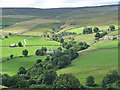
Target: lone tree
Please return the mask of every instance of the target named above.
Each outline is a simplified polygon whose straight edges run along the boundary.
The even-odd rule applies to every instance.
[[[12,55],[14,54],[10,55],[11,60],[12,59],[14,55]]]
[[[116,70],[112,70],[114,71],[110,71],[103,79],[102,82],[102,86],[105,87],[110,84],[112,84],[118,81],[119,79],[120,81],[120,77],[117,71]]]
[[[114,25],[110,25],[109,27],[111,31],[115,30],[115,26]]]
[[[94,27],[93,31],[96,32],[100,31],[99,30],[99,28],[98,27]]]
[[[9,33],[9,35],[12,35],[12,33]]]
[[[44,56],[45,55],[45,51],[41,50],[42,49],[37,49],[35,53],[36,55],[40,56]]]
[[[86,78],[86,85],[89,86],[94,86],[95,85],[94,81],[94,77],[92,76],[90,76]]]
[[[23,47],[22,43],[20,41],[18,44],[19,47]]]
[[[28,55],[28,50],[23,50],[22,53],[25,57]]]
[[[78,79],[71,74],[62,74],[58,76],[54,82],[54,84],[53,84],[55,88],[80,88],[80,83]]]
[[[6,38],[8,38],[8,36],[3,37]]]

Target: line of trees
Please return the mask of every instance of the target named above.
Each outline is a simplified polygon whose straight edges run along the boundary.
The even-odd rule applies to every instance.
[[[63,74],[57,75],[56,70],[54,70],[52,66],[49,65],[49,68],[45,68],[43,72],[43,70],[39,68],[39,73],[35,74],[37,72],[31,73],[35,76],[34,77],[30,77],[27,71],[27,74],[26,71],[22,66],[19,70],[18,74],[14,75],[15,76],[10,76],[6,74],[1,75],[2,77],[2,83],[3,85],[8,87],[11,88],[81,88],[83,89],[91,87],[104,88],[115,88],[120,89],[120,74],[119,76],[118,71],[114,70],[107,73],[103,78],[101,82],[101,84],[96,84],[95,81],[95,77],[93,76],[88,76],[86,79],[86,83],[84,85],[80,83],[80,82],[76,77],[71,74]],[[22,72],[19,71],[26,72],[24,73],[20,73]],[[45,65],[41,66],[42,67]],[[34,67],[33,69],[35,69]]]
[[[95,34],[95,40],[99,40],[99,38],[101,38],[107,34],[109,33],[105,32],[99,33],[99,32]]]

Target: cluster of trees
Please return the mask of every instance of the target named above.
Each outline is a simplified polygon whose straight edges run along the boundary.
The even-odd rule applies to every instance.
[[[45,47],[40,48],[42,49],[37,49],[35,53],[37,56],[44,56],[47,50],[47,48]]]
[[[86,84],[84,85],[82,85],[78,79],[74,76],[71,74],[63,74],[57,75],[56,71],[53,66],[49,64],[50,65],[44,64],[46,65],[42,64],[38,64],[34,67],[38,67],[40,69],[34,68],[30,69],[32,70],[26,71],[23,66],[20,68],[18,73],[16,75],[12,76],[6,75],[8,74],[3,74],[2,77],[2,83],[3,85],[8,87],[11,88],[84,88],[95,87],[99,88],[97,87],[110,88],[120,88],[120,76],[116,70],[111,71],[106,75],[104,77],[100,85],[95,83],[95,79],[94,76],[88,76],[86,79]]]
[[[63,48],[70,49],[71,48],[77,51],[80,51],[85,49],[89,47],[89,45],[85,42],[81,42],[71,41],[69,42],[64,42],[62,45]]]
[[[63,32],[59,34],[56,35],[60,37],[70,35],[76,35],[76,33],[74,32]]]
[[[109,33],[105,32],[99,33],[99,32],[95,34],[95,40],[99,40],[99,38],[101,38],[107,34]]]
[[[64,42],[64,39],[59,35],[53,35],[52,38],[53,41],[56,41],[62,43]]]
[[[91,28],[84,28],[83,30],[83,34],[90,34],[94,32],[95,33],[101,32],[100,31],[98,27],[94,27],[93,29]],[[114,31],[115,30],[115,26],[114,25],[110,25],[108,29],[108,31]],[[102,31],[103,31],[103,30],[102,29]]]
[[[120,77],[119,73],[115,70],[108,72],[106,76],[105,75],[102,81],[102,87],[113,88],[118,88],[119,87],[120,89]]]
[[[92,32],[92,28],[84,28],[83,30],[83,34],[91,34]]]

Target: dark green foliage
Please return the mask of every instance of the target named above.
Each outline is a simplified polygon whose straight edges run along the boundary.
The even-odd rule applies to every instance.
[[[118,81],[119,79],[120,81],[120,77],[117,71],[116,70],[112,70],[114,71],[110,71],[103,79],[102,82],[102,86],[105,87],[109,84],[112,84]]]
[[[41,61],[43,60],[39,59],[35,62],[38,63],[43,62]]]
[[[90,76],[86,78],[86,85],[89,86],[94,86],[95,85],[94,78],[93,76]]]
[[[6,38],[8,38],[8,36],[3,37]]]
[[[59,34],[57,34],[57,37],[61,37],[69,35],[76,35],[76,33],[74,32],[63,32]]]
[[[96,33],[97,32],[99,32],[99,28],[98,27],[94,27],[93,31]]]
[[[28,83],[27,82],[24,78],[23,76],[18,75],[10,76],[6,74],[5,73],[2,77],[2,85],[6,86],[10,88],[27,88],[28,87]]]
[[[67,49],[71,49],[71,48],[77,51],[80,51],[85,49],[89,47],[89,44],[88,46],[86,42],[78,42],[78,43],[74,41],[69,41],[71,42],[64,42],[62,45],[62,47]]]
[[[20,41],[18,44],[18,47],[23,47],[22,43]]]
[[[50,70],[46,70],[42,75],[41,77],[42,81],[42,84],[51,85],[52,85],[57,75],[56,71],[51,69]]]
[[[96,33],[95,36],[96,37],[100,38],[101,37],[100,33]]]
[[[48,58],[47,56],[45,60],[47,61],[51,60],[50,59],[49,55]]]
[[[9,35],[12,35],[12,33],[9,33]]]
[[[59,49],[61,52],[62,50],[62,48],[60,47],[56,48]]]
[[[46,89],[50,88],[49,89],[53,87],[52,85],[39,84],[34,84],[36,85],[32,84],[29,88],[32,88],[37,89],[37,88],[41,89],[41,88],[43,89],[48,88]]]
[[[47,50],[47,48],[46,47],[42,47],[41,50],[46,52]]]
[[[83,30],[83,34],[91,34],[92,32],[92,28],[84,28]]]
[[[7,74],[3,74],[2,77],[2,85],[8,86],[9,85],[9,81],[8,83],[10,76]]]
[[[14,54],[10,55],[11,60],[12,59],[14,55],[12,55]]]
[[[63,43],[64,41],[64,40],[60,34],[56,34],[58,35],[53,35],[51,39],[58,42]]]
[[[25,57],[28,55],[28,50],[23,50],[22,53]]]
[[[40,56],[44,56],[45,55],[45,51],[41,50],[42,49],[37,49],[36,51],[36,55]]]
[[[32,79],[31,78],[28,82],[29,85],[36,84],[37,84],[36,80]]]
[[[100,38],[101,38],[107,34],[107,32],[104,32],[100,34]]]
[[[57,88],[80,88],[80,83],[78,79],[71,74],[62,74],[60,75],[55,79],[54,83],[54,87]]]
[[[99,40],[99,38],[101,38],[107,34],[107,32],[103,32],[101,33],[96,33],[95,36],[95,40]]]
[[[115,30],[115,26],[114,25],[110,25],[109,28],[112,32],[113,31]]]
[[[20,67],[18,71],[18,74],[26,74],[27,71],[26,71],[25,67]]]

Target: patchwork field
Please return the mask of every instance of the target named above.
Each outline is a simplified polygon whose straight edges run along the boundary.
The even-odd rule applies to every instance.
[[[74,32],[78,34],[82,33],[84,28],[85,27],[80,27],[78,28],[72,29],[65,31],[68,32]],[[108,26],[86,26],[89,27],[93,27],[91,28],[98,27],[100,31],[105,30],[110,27]],[[117,31],[119,27],[118,26],[118,25],[114,25],[116,29]]]
[[[102,81],[103,76],[105,76],[105,74],[108,74],[106,73],[110,71],[108,70],[113,70],[119,68],[117,67],[118,63],[118,49],[104,49],[102,50],[98,50],[90,52],[82,53],[81,53],[78,58],[73,61],[72,64],[67,67],[63,69],[58,70],[58,74],[68,73],[72,73],[74,75],[80,80],[82,84],[85,84],[85,81],[87,77],[91,75],[95,77],[95,81],[97,81],[94,83],[101,84],[101,79]]]
[[[10,75],[13,75],[17,73],[19,67],[22,66],[26,68],[27,69],[28,69],[34,65],[37,59],[41,59],[44,60],[46,56],[35,56],[35,53],[37,49],[41,49],[41,47],[46,47],[48,51],[51,50],[58,49],[56,48],[60,47],[60,43],[53,41],[48,41],[41,37],[36,37],[20,36],[11,36],[8,38],[4,38],[2,41],[1,39],[2,43],[3,46],[7,46],[7,47],[2,47],[2,58],[3,62],[4,60],[8,60],[6,59],[11,57],[8,57],[13,54],[14,56],[14,58],[9,60],[10,61],[6,61],[2,63],[0,63],[0,66],[2,66],[2,73],[6,73]],[[24,39],[26,39],[26,41],[27,45],[31,45],[33,46],[19,47],[8,47],[10,44],[14,43],[18,44],[18,42],[22,42],[23,46],[24,44]],[[28,51],[28,57],[23,57],[22,52],[23,50],[27,49]]]
[[[30,36],[32,37],[28,36],[11,36],[8,38],[4,38],[2,41],[2,45],[7,45],[8,46],[13,43],[18,44],[20,42],[22,42],[24,45],[24,39],[26,39],[26,45],[44,45],[42,46],[46,45],[48,46],[51,45],[60,45],[60,43],[53,41],[48,41],[44,39],[46,38],[40,37],[34,37]]]

